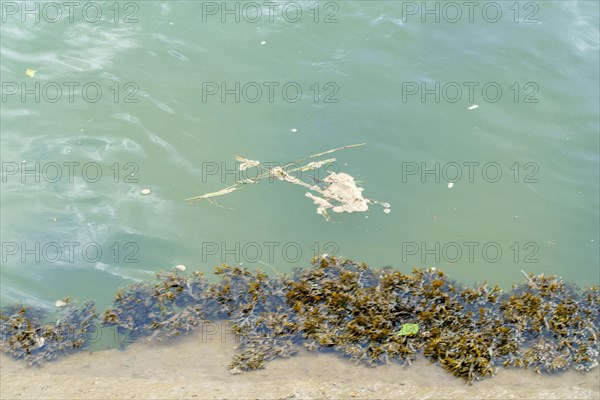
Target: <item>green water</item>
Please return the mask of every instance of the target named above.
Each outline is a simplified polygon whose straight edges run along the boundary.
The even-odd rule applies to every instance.
[[[2,188],[1,193],[1,303],[20,301],[49,305],[66,294],[107,306],[117,288],[179,264],[209,272],[223,261],[285,272],[307,264],[313,255],[324,252],[409,272],[413,267],[436,266],[462,282],[486,281],[507,287],[523,278],[521,271],[561,275],[580,285],[599,284],[599,4],[593,1],[494,2],[503,12],[497,23],[492,9],[475,8],[472,23],[465,8],[458,22],[452,9],[440,9],[440,21],[412,7],[422,2],[368,1],[276,3],[272,21],[266,5],[257,21],[256,9],[241,1],[238,15],[210,14],[213,3],[193,1],[94,2],[103,15],[94,23],[94,9],[75,8],[72,21],[63,7],[61,21],[53,22],[56,10],[48,9],[38,18],[20,13],[24,3],[2,2],[1,49],[2,98],[1,131]],[[336,147],[365,142],[369,145],[336,153],[336,167],[360,180],[366,197],[391,203],[391,214],[374,205],[368,213],[335,214],[329,223],[316,213],[303,188],[282,182],[262,182],[211,203],[187,204],[184,199],[220,189],[236,181],[234,156],[282,164]],[[237,103],[234,95],[207,94],[214,83],[234,90],[236,81],[247,90]],[[411,167],[434,169],[439,162],[440,175],[408,175]],[[30,170],[39,162],[41,178],[20,175],[24,160]],[[434,91],[424,97],[406,91],[423,84]],[[464,175],[450,189],[445,178],[454,175],[458,164]],[[57,243],[63,256],[55,262],[52,243]],[[471,102],[466,84],[477,85]],[[69,102],[67,85],[75,85],[73,100]],[[292,22],[297,7],[303,11],[300,21]],[[474,165],[473,182],[468,181],[468,165]],[[454,102],[456,86],[463,89],[462,97]],[[22,99],[21,84],[33,92]],[[271,102],[265,81],[275,88]],[[54,180],[57,165],[61,166],[62,178]],[[31,78],[24,73],[29,67],[37,72]],[[255,103],[257,85],[264,93]],[[492,103],[498,86],[503,95]],[[98,86],[103,94],[93,103]],[[56,86],[64,90],[57,102]],[[495,183],[496,167],[503,173]],[[94,183],[97,168],[103,175]],[[298,86],[303,94],[295,101]],[[223,166],[230,172],[222,179]]]

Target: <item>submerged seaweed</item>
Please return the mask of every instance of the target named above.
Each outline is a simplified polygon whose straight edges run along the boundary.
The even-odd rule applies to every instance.
[[[125,336],[129,342],[147,335],[150,339],[160,335],[175,336],[194,330],[206,320],[221,319],[225,316],[223,304],[212,297],[212,288],[202,273],[195,272],[190,276],[181,275],[178,270],[170,273],[160,273],[156,275],[157,283],[140,282],[118,291],[114,299],[114,306],[105,311],[101,318],[104,325],[116,327],[118,333]]]
[[[97,317],[93,301],[87,301],[81,309],[67,298],[60,312],[60,317],[53,325],[42,322],[47,315],[44,310],[17,304],[4,308],[0,314],[0,347],[3,352],[15,358],[23,359],[30,365],[36,364],[56,358],[60,355],[69,353],[79,349],[85,349],[89,346],[95,328],[94,321]]]
[[[301,345],[312,351],[335,352],[366,365],[397,363],[410,364],[420,353],[452,374],[469,382],[493,375],[499,365],[532,368],[539,373],[560,371],[570,368],[586,371],[598,365],[600,317],[598,312],[600,293],[598,287],[580,290],[553,276],[527,275],[527,281],[508,292],[483,284],[470,289],[452,281],[436,269],[414,270],[411,276],[389,269],[373,269],[364,264],[327,256],[314,258],[312,267],[289,275],[268,276],[261,271],[225,265],[216,268],[219,282],[211,283],[199,272],[184,276],[179,270],[157,274],[157,281],[137,283],[119,291],[112,306],[101,317],[102,323],[133,339],[180,335],[195,330],[207,321],[228,320],[239,340],[239,352],[235,354],[229,367],[233,373],[263,368],[266,362],[278,357],[291,357]],[[44,313],[24,306],[12,306],[2,310],[1,350],[12,356],[36,363],[88,345],[87,334],[96,318],[92,303],[86,303],[81,310],[68,301],[56,326],[44,324]],[[407,324],[418,325],[418,333],[402,328]]]

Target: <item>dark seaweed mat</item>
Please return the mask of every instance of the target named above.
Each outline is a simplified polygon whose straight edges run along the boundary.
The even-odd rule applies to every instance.
[[[86,302],[79,308],[67,298],[66,306],[61,309],[59,319],[53,324],[44,323],[47,313],[42,309],[18,305],[14,305],[3,308],[0,314],[0,349],[7,354],[15,358],[23,359],[31,365],[43,362],[77,350],[89,348],[89,340],[92,336],[92,331],[96,329],[94,323],[97,318],[94,303],[90,301]]]
[[[205,322],[228,320],[240,340],[238,353],[234,355],[229,368],[234,372],[258,369],[271,359],[292,356],[302,344],[309,350],[340,353],[359,363],[373,365],[391,363],[410,364],[419,353],[467,382],[493,375],[498,365],[532,368],[538,372],[553,372],[573,368],[586,371],[598,365],[600,316],[598,312],[600,293],[598,287],[580,290],[553,276],[529,275],[527,281],[506,292],[486,284],[468,288],[450,280],[437,269],[415,270],[411,276],[389,269],[377,269],[334,257],[318,257],[310,268],[287,275],[270,276],[240,267],[224,265],[215,270],[221,281],[211,284],[199,271],[187,276],[177,271],[157,274],[157,281],[137,283],[120,290],[115,296],[114,303],[100,318],[102,325],[113,327],[129,339],[177,336],[194,330]],[[1,327],[0,346],[5,353],[34,364],[89,346],[94,322],[98,319],[92,301],[79,308],[69,301],[56,324],[46,324],[41,310],[19,305],[7,307],[0,314]],[[399,336],[404,323],[419,324],[419,333],[411,335]]]

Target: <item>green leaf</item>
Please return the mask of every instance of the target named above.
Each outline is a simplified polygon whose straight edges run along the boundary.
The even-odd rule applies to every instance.
[[[419,325],[417,324],[404,324],[398,334],[399,336],[403,336],[417,333],[419,329]]]

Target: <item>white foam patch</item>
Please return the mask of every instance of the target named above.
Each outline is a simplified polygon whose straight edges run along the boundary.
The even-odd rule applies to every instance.
[[[2,296],[6,303],[15,304],[17,303],[26,304],[30,306],[38,307],[48,309],[53,308],[53,304],[50,302],[37,297],[11,286],[3,285],[2,288]]]
[[[150,271],[135,269],[112,266],[101,262],[97,262],[94,267],[98,270],[105,272],[111,275],[116,276],[123,279],[132,281],[139,282],[146,280],[149,275],[153,275],[155,272]]]

